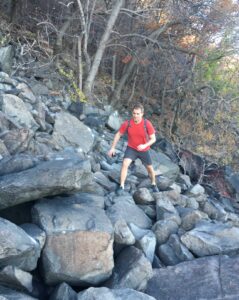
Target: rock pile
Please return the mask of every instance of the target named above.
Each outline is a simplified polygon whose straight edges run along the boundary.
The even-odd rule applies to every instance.
[[[136,161],[129,170],[125,194],[118,196],[115,192],[118,185],[123,154],[127,141],[123,138],[118,144],[116,157],[110,158],[106,156],[114,135],[121,121],[121,117],[111,107],[97,108],[89,105],[71,104],[66,96],[52,96],[51,91],[43,81],[39,82],[35,79],[11,77],[0,71],[0,269],[0,299],[48,299],[52,300],[73,299],[83,300],[90,299],[143,299],[175,299],[179,300],[204,299],[239,299],[238,275],[239,261],[239,218],[236,207],[237,191],[234,184],[234,199],[215,193],[208,194],[204,187],[182,172],[182,161],[177,153],[173,153],[175,159],[165,151],[160,151],[157,146],[152,151],[153,162],[160,192],[152,194],[146,170],[140,161]],[[233,184],[236,178],[233,174]]]

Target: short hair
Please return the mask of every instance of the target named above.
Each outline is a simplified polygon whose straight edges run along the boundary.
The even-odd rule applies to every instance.
[[[134,103],[133,110],[138,109],[140,109],[142,112],[143,114],[144,110],[144,106],[140,103],[136,103],[135,105]]]

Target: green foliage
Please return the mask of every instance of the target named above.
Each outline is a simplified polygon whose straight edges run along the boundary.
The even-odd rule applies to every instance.
[[[71,70],[68,72],[66,72],[63,68],[59,68],[59,73],[63,76],[69,81],[70,85],[68,92],[70,96],[70,99],[74,102],[78,101],[83,102],[87,102],[86,96],[85,95],[82,90],[78,87],[73,71]]]
[[[197,75],[197,79],[201,84],[205,83],[213,88],[216,94],[223,97],[236,97],[238,90],[237,77],[239,68],[238,65],[238,60],[236,63],[236,59],[233,55],[227,56],[222,50],[218,49],[214,49],[207,52],[207,58],[199,62],[196,69]]]

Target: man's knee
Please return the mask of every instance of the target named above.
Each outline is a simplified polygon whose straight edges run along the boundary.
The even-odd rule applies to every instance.
[[[124,159],[123,161],[122,168],[127,169],[128,169],[128,168],[130,165],[132,161],[133,160],[128,159]]]

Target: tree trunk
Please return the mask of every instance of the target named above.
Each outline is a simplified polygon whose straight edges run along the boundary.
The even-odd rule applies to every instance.
[[[121,94],[121,92],[127,81],[132,73],[137,62],[137,59],[134,57],[128,65],[126,71],[121,78],[119,83],[117,87],[111,97],[111,104],[114,105],[119,101]],[[153,39],[157,40],[158,37],[163,33],[171,26],[176,24],[180,22],[178,21],[173,21],[166,24],[162,27],[157,29],[149,35],[149,39]]]
[[[117,0],[113,8],[104,33],[99,44],[99,46],[97,50],[88,76],[85,82],[84,89],[84,91],[87,97],[91,98],[92,89],[94,81],[98,71],[104,52],[106,45],[111,33],[113,27],[116,21],[120,11],[125,2],[125,0]]]

